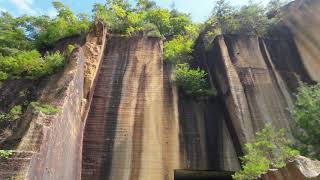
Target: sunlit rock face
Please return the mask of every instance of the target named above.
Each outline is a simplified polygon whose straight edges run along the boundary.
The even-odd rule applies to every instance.
[[[81,172],[81,167],[79,163],[81,159],[81,140],[82,132],[81,109],[83,97],[83,89],[84,55],[82,49],[80,48],[74,51],[64,71],[53,76],[49,79],[48,83],[43,89],[39,98],[40,102],[50,102],[52,106],[59,108],[59,112],[55,114],[45,114],[41,112],[35,112],[33,108],[29,106],[26,113],[22,117],[22,121],[17,124],[18,130],[14,131],[13,135],[8,137],[4,143],[13,141],[17,152],[10,158],[0,160],[0,179],[77,179]]]
[[[88,71],[87,64],[99,64],[100,61],[101,47],[105,47],[106,32],[104,26],[101,22],[95,22],[84,42],[82,37],[65,39],[60,42],[54,50],[64,50],[68,43],[77,44],[77,48],[73,52],[69,58],[67,63],[62,71],[50,77],[43,79],[39,82],[22,81],[12,81],[6,82],[0,94],[1,98],[1,107],[10,107],[12,103],[17,103],[24,99],[18,98],[20,91],[26,88],[33,87],[33,93],[37,95],[37,101],[56,107],[60,111],[51,115],[36,111],[30,104],[20,120],[9,126],[0,135],[1,139],[0,148],[16,149],[16,151],[10,158],[6,159],[0,158],[0,179],[28,179],[32,180],[43,179],[80,179],[81,175],[82,143],[84,124],[83,120],[86,116],[86,110],[89,105],[91,91],[93,84],[89,86],[85,86],[85,79],[89,78],[93,79],[98,68],[90,68],[90,77]],[[94,60],[89,61],[88,58],[95,56]],[[95,47],[90,49],[88,46]],[[86,90],[86,95],[83,94]]]
[[[179,149],[178,136],[179,130],[174,93],[170,85],[168,74],[164,68],[162,58],[162,42],[157,38],[137,37],[129,38],[113,36],[108,39],[104,57],[87,120],[84,134],[83,147],[82,179],[95,180],[105,179],[116,180],[135,179],[139,180],[150,179],[173,179],[173,169],[179,168]]]
[[[302,156],[300,156],[289,162],[286,166],[280,169],[274,169],[270,170],[265,174],[261,175],[258,179],[265,180],[284,180],[282,179],[289,180],[293,179],[306,180],[311,180],[309,179],[315,180],[319,180],[320,178],[320,161],[317,161],[311,160]]]
[[[33,179],[143,180],[174,180],[174,170],[194,170],[235,171],[240,169],[239,156],[243,155],[244,144],[253,139],[256,132],[264,127],[265,123],[271,123],[277,128],[285,128],[290,137],[293,121],[289,111],[293,104],[293,95],[300,80],[309,83],[320,80],[319,69],[319,22],[319,0],[295,1],[288,9],[289,14],[282,25],[278,26],[275,31],[279,37],[275,39],[265,39],[253,36],[223,35],[216,38],[210,49],[205,49],[201,40],[197,41],[195,51],[195,60],[192,66],[199,66],[207,72],[210,85],[217,87],[218,95],[207,99],[187,98],[177,90],[171,77],[173,73],[171,64],[163,61],[162,41],[156,38],[140,37],[123,37],[112,35],[107,35],[103,24],[97,23],[78,50],[63,72],[53,77],[40,95],[42,100],[58,106],[62,111],[55,116],[48,116],[34,112],[30,108],[19,126],[19,132],[5,136],[4,141],[9,137],[14,137],[18,152],[13,157],[6,160],[0,160],[0,177],[10,178]],[[2,102],[5,95],[19,93],[8,89],[0,93]],[[287,171],[294,175],[295,170],[287,166]],[[5,104],[10,104],[15,98],[5,100]],[[13,89],[16,85],[6,86]],[[309,166],[303,166],[309,170]]]
[[[173,180],[174,169],[207,170],[215,170],[234,171],[240,168],[234,144],[232,140],[234,135],[230,133],[227,123],[228,112],[220,98],[210,98],[205,100],[188,98],[177,92],[171,77],[172,73],[170,64],[162,61],[162,41],[156,38],[140,37],[127,38],[116,36],[110,36],[107,41],[103,60],[94,92],[88,117],[86,121],[83,144],[82,179],[113,179],[117,180],[136,179],[142,180],[146,179],[167,180]]]

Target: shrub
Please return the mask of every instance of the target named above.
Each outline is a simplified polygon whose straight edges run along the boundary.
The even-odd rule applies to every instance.
[[[163,36],[167,36],[170,34],[172,26],[171,27],[170,18],[170,11],[166,9],[162,9],[158,8],[156,9],[152,9],[147,11],[146,16],[146,21],[153,24],[157,27],[159,31]]]
[[[184,63],[189,62],[192,58],[193,47],[194,43],[193,40],[189,39],[187,39],[184,36],[180,35],[179,35],[171,41],[165,42],[164,47],[164,59],[172,62],[175,64]]]
[[[185,35],[186,33],[186,28],[187,28],[194,25],[190,17],[190,15],[178,12],[177,10],[173,9],[172,11],[171,9],[170,16],[171,14],[170,19],[171,31],[170,33],[174,35],[180,35],[178,34]]]
[[[8,74],[2,71],[0,71],[0,81],[3,81],[7,79],[8,78]]]
[[[59,51],[52,54],[48,54],[44,56],[43,61],[43,72],[42,76],[46,75],[50,75],[56,72],[61,68],[64,66],[66,59],[63,55],[61,55]]]
[[[20,118],[22,114],[22,109],[21,105],[17,105],[12,108],[11,109],[8,113],[4,114],[0,114],[0,121],[12,121]]]
[[[132,6],[126,1],[120,1],[110,0],[104,5],[99,3],[95,3],[93,13],[94,11],[95,16],[103,20],[110,31],[114,33],[118,33],[131,36],[140,31],[149,31],[150,26],[153,26],[151,36],[163,37],[167,37],[171,38],[174,36],[179,34],[184,35],[186,32],[186,27],[194,24],[193,23],[190,16],[184,13],[180,13],[174,9],[171,11],[167,9],[160,8],[156,6],[155,2],[151,1],[143,0],[139,0],[136,6]]]
[[[95,16],[98,17],[104,21],[110,32],[117,33],[128,35],[132,35],[137,31],[143,30],[143,26],[144,22],[143,21],[145,14],[146,13],[134,11],[132,10],[128,11],[128,4],[124,4],[120,2],[113,2],[109,1],[104,5],[97,3],[94,8]]]
[[[199,69],[201,68],[195,69],[190,69],[189,65],[187,64],[179,64],[177,65],[176,74],[176,82],[177,86],[181,88],[185,95],[193,97],[201,97],[212,96],[216,94],[215,89],[214,91],[209,89],[209,86],[205,78],[207,74],[202,70]]]
[[[16,18],[7,12],[0,12],[0,55],[10,55],[18,50],[18,49],[23,50],[29,50],[33,47],[31,42],[29,41],[22,23],[20,18]]]
[[[296,100],[292,112],[292,114],[296,122],[297,127],[296,134],[297,139],[301,141],[302,144],[298,147],[302,153],[302,154],[310,157],[320,159],[320,118],[320,83],[311,86],[301,83],[300,87],[298,88],[298,92],[296,96]]]
[[[6,159],[12,156],[13,154],[14,156],[15,151],[13,150],[0,150],[0,158],[5,159]]]
[[[10,119],[14,120],[20,118],[20,117],[22,114],[22,109],[21,105],[17,105],[15,106],[10,110],[9,115]]]
[[[4,114],[0,113],[0,122],[5,121],[7,121],[8,120],[6,114]]]
[[[233,179],[240,180],[255,179],[260,175],[267,172],[269,168],[280,168],[286,166],[286,161],[293,157],[298,156],[299,152],[293,149],[291,141],[285,137],[285,130],[281,129],[277,131],[268,123],[261,131],[256,134],[256,138],[253,142],[245,144],[245,152],[246,150],[245,156],[241,157],[242,163],[242,170],[237,172],[233,175]]]
[[[50,105],[37,102],[31,102],[31,104],[35,109],[37,112],[41,112],[47,115],[52,115],[60,112],[60,109]]]
[[[53,2],[53,7],[57,10],[58,14],[56,18],[52,19],[47,19],[40,17],[39,18],[35,17],[29,18],[29,23],[33,24],[33,29],[38,29],[34,36],[36,46],[41,50],[45,50],[49,48],[52,48],[57,41],[63,38],[81,34],[87,32],[89,28],[90,23],[88,15],[82,13],[82,14],[75,15],[70,9],[70,8],[66,6],[60,2]],[[39,21],[43,21],[40,24]]]
[[[144,31],[148,34],[145,34],[149,37],[152,37],[163,38],[163,37],[158,29],[154,24],[150,23],[144,25]]]
[[[218,0],[215,4],[212,17],[209,19],[216,19],[214,26],[217,29],[221,29],[221,34],[245,34],[252,35],[265,36],[269,35],[268,32],[272,26],[280,22],[281,18],[279,14],[281,6],[284,4],[285,0],[271,0],[267,7],[253,1],[249,1],[249,3],[238,8],[231,5],[229,1],[225,0]],[[272,16],[267,15],[271,13],[276,15]]]
[[[0,55],[6,56],[10,56],[20,51],[29,51],[36,48],[41,51],[47,50],[48,48],[52,48],[57,41],[63,38],[71,36],[80,34],[88,31],[90,23],[89,16],[83,13],[76,15],[66,6],[59,2],[53,2],[53,7],[57,10],[58,14],[54,19],[44,15],[42,16],[28,16],[14,17],[10,14],[6,12],[2,12],[0,15]]]
[[[19,78],[36,79],[46,75],[50,75],[58,69],[64,65],[65,60],[63,56],[58,52],[52,54],[48,54],[42,58],[40,53],[35,50],[30,51],[23,51],[13,56],[0,56],[0,72],[1,80],[4,80],[11,76],[11,77],[15,78]]]
[[[70,43],[67,47],[67,48],[64,53],[65,57],[65,58],[69,58],[69,57],[73,51],[76,47],[75,45],[71,44]]]

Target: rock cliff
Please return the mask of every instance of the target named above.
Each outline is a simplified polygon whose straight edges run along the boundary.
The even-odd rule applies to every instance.
[[[260,175],[262,176],[258,179],[265,180],[273,180],[292,179],[307,180],[309,179],[316,180],[320,179],[320,162],[318,161],[313,161],[304,157],[300,156],[289,162],[286,166],[280,169],[275,169],[269,170],[266,174]]]
[[[162,55],[162,42],[156,38],[137,37],[129,38],[114,36],[108,38],[106,49],[89,113],[84,134],[83,150],[82,179],[94,180],[103,179],[167,179],[173,176],[173,169],[177,168],[179,163],[178,128],[178,121],[175,108],[173,93],[170,83],[163,66]]]
[[[38,82],[31,82],[23,80],[5,82],[1,96],[4,100],[3,108],[8,107],[17,102],[22,102],[26,99],[14,98],[22,90],[29,88],[33,88],[39,90],[35,94],[35,99],[42,103],[49,104],[59,109],[58,113],[50,115],[40,112],[35,111],[34,107],[30,105],[25,113],[19,121],[12,125],[7,127],[1,135],[1,147],[13,149],[16,151],[12,157],[0,160],[0,179],[80,179],[81,173],[82,145],[82,139],[85,122],[83,120],[87,113],[90,102],[90,93],[95,83],[89,85],[85,85],[86,79],[94,79],[97,69],[90,68],[91,76],[87,73],[89,68],[86,64],[99,64],[101,55],[103,51],[98,48],[104,46],[106,35],[106,31],[102,23],[96,22],[87,36],[84,43],[82,37],[67,39],[60,42],[60,46],[54,50],[62,50],[65,45],[70,43],[78,45],[68,60],[68,62],[63,71],[50,78],[46,78]],[[94,45],[95,49],[87,48]],[[88,61],[94,55],[94,60]]]
[[[293,95],[300,81],[311,83],[320,80],[319,68],[320,37],[315,29],[319,29],[319,19],[315,13],[319,11],[320,5],[318,0],[297,1],[290,6],[287,18],[275,28],[278,38],[268,39],[251,36],[227,35],[218,36],[210,49],[206,50],[200,37],[196,45],[194,66],[199,66],[206,70],[210,84],[218,89],[218,97],[206,99],[187,99],[178,92],[172,80],[173,70],[171,65],[163,60],[162,40],[155,38],[139,36],[127,37],[107,34],[104,25],[96,21],[86,38],[71,40],[79,46],[73,53],[64,71],[52,77],[45,83],[41,83],[41,91],[37,96],[39,101],[52,104],[60,109],[59,113],[52,115],[35,112],[33,108],[29,107],[22,120],[16,123],[14,130],[1,132],[0,146],[5,147],[10,145],[17,150],[13,157],[0,160],[0,179],[58,179],[64,180],[81,179],[100,180],[104,179],[121,180],[174,180],[174,170],[195,171],[234,171],[240,169],[239,156],[243,155],[244,144],[253,139],[256,132],[262,128],[266,122],[278,128],[285,128],[290,137],[293,121],[289,111],[293,103]],[[19,99],[4,97],[8,95],[13,96],[20,91],[15,89],[18,82],[11,82],[2,89],[0,111]],[[286,168],[261,176],[265,179],[273,179],[274,174],[283,174],[288,171],[286,178],[299,173],[299,177],[308,178],[300,168],[294,168],[290,162]],[[18,81],[23,88],[29,84]],[[306,22],[301,17],[310,17]]]
[[[213,43],[213,47],[207,50],[205,48],[205,43],[201,38],[201,34],[197,42],[195,52],[196,60],[192,66],[200,66],[208,72],[208,80],[213,86],[217,87],[219,94],[217,98],[209,101],[217,104],[220,109],[215,115],[209,117],[205,116],[200,120],[213,125],[206,125],[206,131],[209,130],[211,135],[201,140],[204,142],[215,142],[219,144],[215,150],[209,149],[210,155],[215,157],[215,162],[208,167],[223,170],[236,170],[239,168],[237,156],[243,155],[244,144],[254,138],[254,134],[262,128],[265,123],[270,123],[279,128],[285,128],[289,137],[291,134],[291,130],[294,124],[290,112],[294,99],[294,94],[298,85],[299,81],[310,83],[318,81],[319,57],[318,53],[320,49],[318,38],[320,37],[316,31],[319,27],[320,20],[314,14],[320,7],[319,1],[311,0],[293,2],[288,9],[284,21],[275,27],[274,32],[276,38],[269,39],[251,36],[235,35],[224,35],[217,37]],[[193,107],[189,107],[190,112],[197,109],[199,105],[193,105]],[[210,112],[214,114],[216,108],[210,108]],[[308,21],[302,20],[302,17],[309,17]],[[220,133],[216,129],[219,125]]]

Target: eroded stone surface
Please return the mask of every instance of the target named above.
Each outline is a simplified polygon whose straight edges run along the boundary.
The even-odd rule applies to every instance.
[[[162,44],[160,40],[156,38],[137,37],[129,38],[113,36],[107,41],[106,52],[93,98],[85,130],[83,148],[82,179],[89,180],[112,179],[116,180],[125,179],[135,179],[139,180],[150,179],[173,179],[173,169],[179,168],[178,124],[178,120],[175,116],[175,108],[169,81],[165,74],[163,67],[162,54]]]
[[[309,21],[302,22],[304,16],[312,18],[316,16],[319,1],[306,0],[306,4],[298,8],[299,12],[286,22],[291,34],[285,38],[272,40],[249,36],[226,35],[217,37],[212,48],[207,54],[203,49],[194,65],[200,66],[207,71],[210,84],[218,87],[219,95],[215,98],[204,100],[190,100],[178,97],[177,92],[170,79],[171,71],[170,66],[162,62],[162,44],[159,39],[142,37],[129,38],[112,36],[105,47],[106,32],[103,25],[96,22],[94,29],[87,37],[83,52],[80,48],[78,54],[67,66],[66,70],[59,75],[52,78],[44,90],[40,100],[51,103],[61,108],[62,112],[50,116],[40,113],[35,113],[30,109],[22,130],[18,133],[23,137],[17,150],[30,153],[28,157],[0,161],[0,173],[7,177],[15,177],[28,176],[27,179],[80,179],[81,170],[83,179],[147,180],[172,180],[174,169],[211,170],[238,170],[240,165],[237,157],[243,154],[244,144],[253,139],[255,133],[263,127],[265,123],[271,123],[277,128],[285,128],[290,136],[292,119],[288,110],[292,107],[292,94],[296,89],[299,80],[310,82],[319,79],[319,36],[315,30],[319,26],[317,17],[314,24]],[[318,165],[310,167],[308,161],[301,160],[298,166],[307,176],[316,172]],[[285,171],[299,177],[289,163]],[[85,122],[86,124],[84,138],[82,139]],[[313,27],[305,31],[306,27]]]
[[[291,179],[304,180],[319,180],[320,178],[320,161],[314,161],[309,159],[302,156],[299,156],[292,161],[290,162],[284,167],[280,169],[269,170],[266,174],[261,175],[260,179],[259,177],[258,179],[265,180],[287,180]]]
[[[90,95],[89,94],[92,89],[93,86],[94,88],[94,82],[99,69],[101,63],[101,59],[104,52],[105,45],[106,39],[106,33],[107,33],[106,29],[104,25],[101,21],[96,20],[86,38],[85,44],[83,46],[85,57],[85,65],[84,78],[85,76],[84,85],[84,97],[88,99]]]

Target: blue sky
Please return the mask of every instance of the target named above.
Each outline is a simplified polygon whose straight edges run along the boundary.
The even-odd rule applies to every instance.
[[[54,9],[51,4],[52,0],[0,0],[0,11],[7,11],[16,16],[19,16],[24,14],[33,15],[37,15],[46,14],[53,17],[56,13]],[[172,4],[174,2],[177,9],[184,12],[189,13],[192,15],[193,20],[199,22],[205,20],[209,15],[212,9],[215,0],[156,0],[157,4],[162,7],[167,7],[169,8]],[[73,11],[78,12],[84,12],[91,13],[92,5],[97,2],[104,3],[106,0],[62,0],[60,1],[69,6]],[[229,0],[235,5],[239,5],[244,4],[249,0]],[[257,2],[265,3],[269,0],[259,0]],[[135,1],[131,0],[129,1]]]

